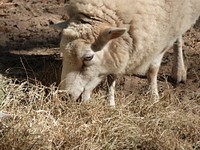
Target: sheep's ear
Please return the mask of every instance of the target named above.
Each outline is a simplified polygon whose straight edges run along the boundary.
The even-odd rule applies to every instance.
[[[103,34],[104,35],[102,35],[104,39],[108,41],[119,37],[123,35],[125,33],[126,29],[127,28],[117,28],[111,27],[113,28],[108,28],[104,29]]]
[[[61,22],[56,24],[51,24],[50,27],[55,29],[62,30],[66,28],[67,28],[68,24],[68,22],[67,21],[63,21],[65,22]]]

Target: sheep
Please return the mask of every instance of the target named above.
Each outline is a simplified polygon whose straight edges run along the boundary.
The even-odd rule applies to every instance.
[[[60,44],[60,48],[63,54],[63,65],[61,77],[60,90],[66,91],[75,99],[88,100],[94,88],[103,80],[108,76],[108,100],[110,101],[110,105],[115,106],[115,100],[114,96],[116,75],[120,74],[127,75],[125,74],[147,75],[148,82],[150,87],[151,93],[157,100],[159,97],[157,83],[157,77],[162,58],[166,51],[174,44],[174,48],[175,62],[172,71],[172,75],[178,82],[186,80],[186,71],[183,60],[182,53],[182,35],[193,25],[200,15],[200,0],[194,0],[128,0],[124,1],[114,0],[71,0],[67,8],[70,19],[66,22],[60,24],[63,29]]]

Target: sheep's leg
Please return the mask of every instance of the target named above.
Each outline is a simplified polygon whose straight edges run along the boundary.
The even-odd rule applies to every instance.
[[[108,88],[108,101],[110,102],[110,106],[114,106],[115,108],[115,88],[116,80],[115,82],[116,78],[116,75],[109,75],[107,76]]]
[[[174,50],[174,61],[172,69],[172,74],[171,74],[173,78],[176,82],[176,83],[185,82],[186,82],[187,74],[186,68],[185,68],[183,56],[182,45],[182,36],[180,36],[174,44],[173,48]]]
[[[162,53],[154,60],[153,61],[151,64],[147,73],[147,77],[149,85],[150,90],[153,97],[157,100],[159,99],[158,88],[157,83],[157,79],[158,73],[160,66],[164,53],[164,52]]]

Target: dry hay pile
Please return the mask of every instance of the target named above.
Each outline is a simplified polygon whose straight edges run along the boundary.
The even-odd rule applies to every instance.
[[[92,101],[85,103],[79,103],[68,100],[66,101],[67,97],[59,94],[54,85],[46,87],[38,83],[32,84],[27,81],[20,82],[13,79],[3,78],[1,88],[4,93],[0,106],[0,111],[9,112],[10,116],[0,120],[0,149],[4,150],[17,149],[85,149],[97,150],[114,149],[187,149],[200,149],[200,120],[199,105],[195,105],[199,99],[199,95],[196,95],[192,101],[188,100],[180,101],[177,95],[166,90],[162,94],[162,98],[158,103],[154,103],[150,97],[145,95],[133,94],[126,96],[117,91],[117,104],[116,108],[109,107],[108,103],[105,99],[105,92],[101,90],[94,92]]]

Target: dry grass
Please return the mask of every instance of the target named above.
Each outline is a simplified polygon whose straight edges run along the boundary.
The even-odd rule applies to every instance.
[[[200,114],[199,95],[194,96],[194,100],[188,100],[180,101],[177,94],[167,90],[162,93],[163,96],[159,102],[154,104],[150,97],[137,94],[133,94],[125,97],[119,90],[117,94],[117,104],[116,108],[109,107],[104,95],[104,91],[99,91],[93,94],[93,100],[87,103],[79,103],[68,100],[58,93],[54,85],[46,87],[38,83],[34,84],[28,83],[27,81],[19,82],[16,80],[3,78],[3,90],[5,94],[0,106],[0,110],[11,114],[11,117],[1,120],[0,125],[0,149],[4,150],[17,149],[71,149],[69,150],[78,149],[90,150],[123,149],[157,150],[160,149],[193,149],[200,150]]]

